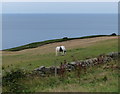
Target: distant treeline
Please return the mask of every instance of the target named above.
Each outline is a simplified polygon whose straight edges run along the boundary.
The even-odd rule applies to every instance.
[[[66,37],[59,39],[48,40],[40,42],[36,42],[28,44],[21,46],[13,48],[7,49],[2,50],[4,51],[18,51],[26,49],[34,48],[48,44],[53,43],[66,41],[70,40],[79,39],[92,38],[96,37],[109,36],[116,36],[116,34],[114,33],[110,35],[97,35],[87,36],[74,38],[70,38]]]

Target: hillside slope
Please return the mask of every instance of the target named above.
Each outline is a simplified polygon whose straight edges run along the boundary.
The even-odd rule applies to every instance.
[[[70,50],[69,49],[77,48],[81,48],[86,47],[92,45],[93,45],[98,42],[108,40],[114,39],[118,39],[118,37],[116,36],[107,36],[103,37],[98,37],[92,38],[80,39],[76,39],[62,42],[58,42],[44,45],[36,48],[22,50],[20,51],[11,52],[13,51],[2,51],[2,54],[5,55],[11,55],[22,54],[29,53],[32,54],[30,53],[34,54],[32,53],[37,54],[44,54],[48,53],[55,52],[55,48],[58,46],[63,45],[67,48],[66,49]]]
[[[114,35],[94,35],[90,36],[86,36],[82,37],[71,38],[65,37],[61,39],[55,39],[38,42],[35,42],[24,45],[12,48],[8,49],[4,49],[3,51],[20,51],[26,49],[36,48],[44,45],[54,43],[67,41],[71,40],[80,39],[93,38],[97,37],[110,36],[116,36]]]
[[[2,54],[3,66],[7,69],[9,69],[17,67],[24,68],[29,70],[33,70],[33,69],[42,65],[46,66],[50,66],[55,64],[53,63],[57,60],[58,63],[66,59],[68,61],[73,61],[71,57],[72,56],[73,56],[78,59],[85,59],[87,57],[94,57],[98,55],[103,53],[107,53],[115,51],[118,51],[118,37],[116,36],[114,36],[109,37],[98,37],[94,38],[70,40],[70,41],[61,42],[49,44],[36,48],[23,50],[21,51],[9,52],[11,51],[3,51]],[[55,47],[60,45],[64,45],[65,46],[67,50],[67,54],[64,56],[60,56],[56,57],[55,54]]]

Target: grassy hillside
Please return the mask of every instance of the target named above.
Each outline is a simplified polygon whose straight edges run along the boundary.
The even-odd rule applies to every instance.
[[[65,37],[61,39],[58,39],[48,40],[40,42],[36,42],[25,45],[13,48],[2,50],[5,51],[18,51],[26,49],[34,48],[48,44],[53,43],[61,42],[66,41],[77,39],[81,39],[90,38],[98,37],[107,36],[112,36],[110,35],[96,35],[92,36],[88,36],[75,38],[69,38]]]
[[[9,79],[4,79],[3,82],[4,83],[3,88],[3,92],[50,92],[118,92],[118,76],[120,77],[119,72],[118,74],[118,69],[109,67],[108,69],[104,69],[105,65],[106,66],[118,65],[116,61],[113,61],[108,64],[98,66],[87,69],[87,73],[85,74],[82,72],[79,79],[75,71],[69,73],[69,71],[64,78],[58,77],[60,76],[54,77],[55,76],[45,77],[41,77],[38,75],[25,76],[25,74],[29,73],[34,69],[42,65],[46,66],[50,66],[54,65],[55,60],[56,61],[58,65],[65,60],[66,60],[69,62],[73,61],[73,58],[70,56],[74,56],[77,59],[82,60],[87,58],[88,56],[89,58],[98,56],[100,54],[119,51],[118,50],[118,38],[114,39],[105,40],[93,43],[83,47],[79,46],[81,47],[76,46],[76,48],[67,49],[67,53],[65,56],[61,56],[55,57],[55,52],[47,52],[43,54],[34,54],[37,53],[33,51],[28,53],[22,52],[22,54],[13,54],[3,55],[3,66],[2,64],[3,70],[3,75],[4,77],[7,75]],[[14,74],[17,70],[18,72],[21,76]],[[19,70],[20,68],[21,70],[21,71]]]
[[[79,47],[79,48],[77,47],[73,49],[67,49],[67,55],[63,56],[59,56],[57,57],[55,56],[55,52],[51,52],[49,53],[47,52],[43,54],[39,54],[41,53],[39,51],[38,54],[37,52],[33,51],[30,53],[24,53],[24,52],[21,54],[11,55],[13,54],[9,55],[3,55],[3,67],[7,69],[13,68],[15,67],[19,67],[24,69],[33,70],[33,69],[42,65],[47,66],[54,65],[55,60],[58,59],[57,62],[59,65],[60,61],[67,60],[69,62],[74,60],[70,57],[73,56],[76,58],[82,60],[80,59],[85,59],[87,57],[94,57],[100,54],[104,53],[108,53],[114,51],[118,51],[118,40],[116,39],[111,39],[109,40],[102,41],[95,43],[95,44],[84,47]],[[36,53],[37,53],[36,55],[35,53]]]

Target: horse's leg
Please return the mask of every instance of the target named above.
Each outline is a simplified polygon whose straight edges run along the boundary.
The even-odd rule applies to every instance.
[[[56,57],[58,55],[56,50]]]
[[[59,52],[59,57],[61,54],[61,52]]]
[[[63,51],[63,55],[65,55],[65,51]]]
[[[58,56],[58,51],[56,51],[56,56]]]
[[[64,51],[62,53],[64,56]]]

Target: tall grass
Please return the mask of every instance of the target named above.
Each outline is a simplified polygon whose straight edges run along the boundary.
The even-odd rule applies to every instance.
[[[63,77],[59,76],[59,75],[55,77],[54,76],[44,77],[39,76],[41,75],[31,74],[25,71],[19,69],[17,70],[8,72],[3,78],[3,92],[118,92],[118,73],[117,69],[111,69],[113,68],[105,69],[103,67],[103,65],[100,65],[102,66],[98,66],[92,67],[87,69],[87,73],[85,74],[83,71],[80,75],[80,77],[78,77],[76,71],[71,72],[67,72],[65,76]],[[113,61],[109,63],[109,66],[113,65],[112,64],[116,65],[117,63],[114,61]],[[104,66],[108,66],[108,64],[105,64]]]

